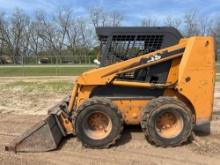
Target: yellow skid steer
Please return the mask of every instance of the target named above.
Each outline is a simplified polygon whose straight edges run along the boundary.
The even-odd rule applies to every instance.
[[[48,117],[26,132],[22,136],[17,138],[10,144],[6,146],[6,150],[27,152],[32,151],[36,152],[53,150],[57,148],[62,139],[69,134],[73,134],[81,141],[84,146],[92,148],[106,148],[115,144],[121,135],[125,124],[128,125],[141,125],[144,134],[149,142],[155,145],[163,147],[176,146],[180,145],[188,140],[192,132],[194,126],[209,123],[212,116],[213,99],[215,80],[215,46],[213,37],[198,37],[183,38],[175,45],[131,58],[124,61],[120,61],[113,64],[88,71],[82,74],[75,82],[70,98],[66,99],[49,111]]]

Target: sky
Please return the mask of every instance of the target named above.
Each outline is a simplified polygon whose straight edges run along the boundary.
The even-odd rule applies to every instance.
[[[44,10],[49,13],[54,12],[59,6],[72,8],[78,16],[84,16],[88,15],[88,9],[97,6],[103,7],[106,12],[117,11],[121,12],[124,18],[123,25],[133,26],[135,25],[139,25],[141,20],[146,17],[157,18],[155,19],[162,20],[168,16],[177,17],[182,17],[183,15],[191,10],[195,10],[199,12],[201,16],[207,17],[220,16],[220,0],[0,0],[0,10],[6,13],[11,14],[15,8],[20,8],[27,12],[30,16],[34,14],[34,11],[40,9]]]

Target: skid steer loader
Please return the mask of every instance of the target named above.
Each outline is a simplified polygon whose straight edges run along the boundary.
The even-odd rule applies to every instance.
[[[6,150],[10,151],[35,152],[55,150],[63,138],[69,134],[73,134],[81,141],[84,146],[92,148],[106,148],[116,143],[122,133],[124,125],[141,125],[144,134],[149,142],[155,145],[165,147],[180,145],[187,141],[191,134],[194,126],[210,122],[212,115],[213,98],[215,81],[215,45],[213,37],[205,37],[199,36],[197,37],[183,38],[175,45],[133,56],[124,60],[120,60],[112,64],[88,71],[82,74],[75,82],[70,98],[67,98],[59,104],[51,109],[47,118],[39,123],[6,146]]]

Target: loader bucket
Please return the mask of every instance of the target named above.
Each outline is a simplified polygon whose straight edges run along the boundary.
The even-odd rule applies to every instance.
[[[25,132],[25,133],[13,140],[13,142],[5,147],[6,152],[7,151],[22,152],[42,152],[49,151],[53,150],[57,148],[62,139],[65,134],[62,129],[63,129],[60,125],[59,121],[56,114],[50,114],[45,120],[41,121],[34,126],[30,129]]]

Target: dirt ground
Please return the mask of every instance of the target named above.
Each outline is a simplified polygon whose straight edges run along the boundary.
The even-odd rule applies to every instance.
[[[204,165],[208,164],[213,165],[220,165],[220,87],[220,83],[217,83],[215,93],[214,113],[213,120],[211,124],[211,134],[207,136],[205,135],[198,135],[194,136],[195,140],[192,142],[179,147],[169,148],[161,148],[150,145],[145,139],[140,127],[126,127],[122,137],[116,146],[106,149],[99,150],[93,149],[87,149],[81,146],[81,144],[73,137],[69,137],[63,141],[58,150],[44,153],[19,153],[17,154],[4,151],[4,146],[12,140],[16,136],[20,134],[43,118],[47,112],[47,108],[54,104],[65,96],[65,92],[64,94],[57,93],[53,91],[48,94],[44,93],[37,93],[26,95],[26,93],[19,93],[19,89],[13,93],[9,90],[7,92],[0,88],[0,164],[3,165],[30,165],[28,164],[37,165],[50,165],[54,164],[59,165],[88,165],[113,165],[137,165],[141,164],[146,165],[157,165],[161,164],[166,165],[178,165],[187,164]],[[28,79],[20,78],[24,81],[30,81],[34,82],[45,81],[45,79],[37,78],[26,78]],[[60,78],[50,78],[50,81],[54,81],[60,79],[67,81],[71,81],[72,77],[64,77]],[[6,84],[15,81],[16,79],[1,79],[0,84]],[[8,104],[4,102],[8,100],[13,101],[13,103]],[[30,109],[33,104],[34,101],[35,106]]]
[[[75,77],[62,76],[58,77],[48,77],[45,76],[41,77],[15,77],[11,78],[3,77],[0,78],[0,113],[15,114],[26,114],[45,115],[47,114],[47,110],[55,103],[59,102],[61,100],[70,92],[71,88],[71,84],[75,78]],[[67,82],[70,87],[64,88],[64,86]],[[56,90],[59,89],[59,91]]]

